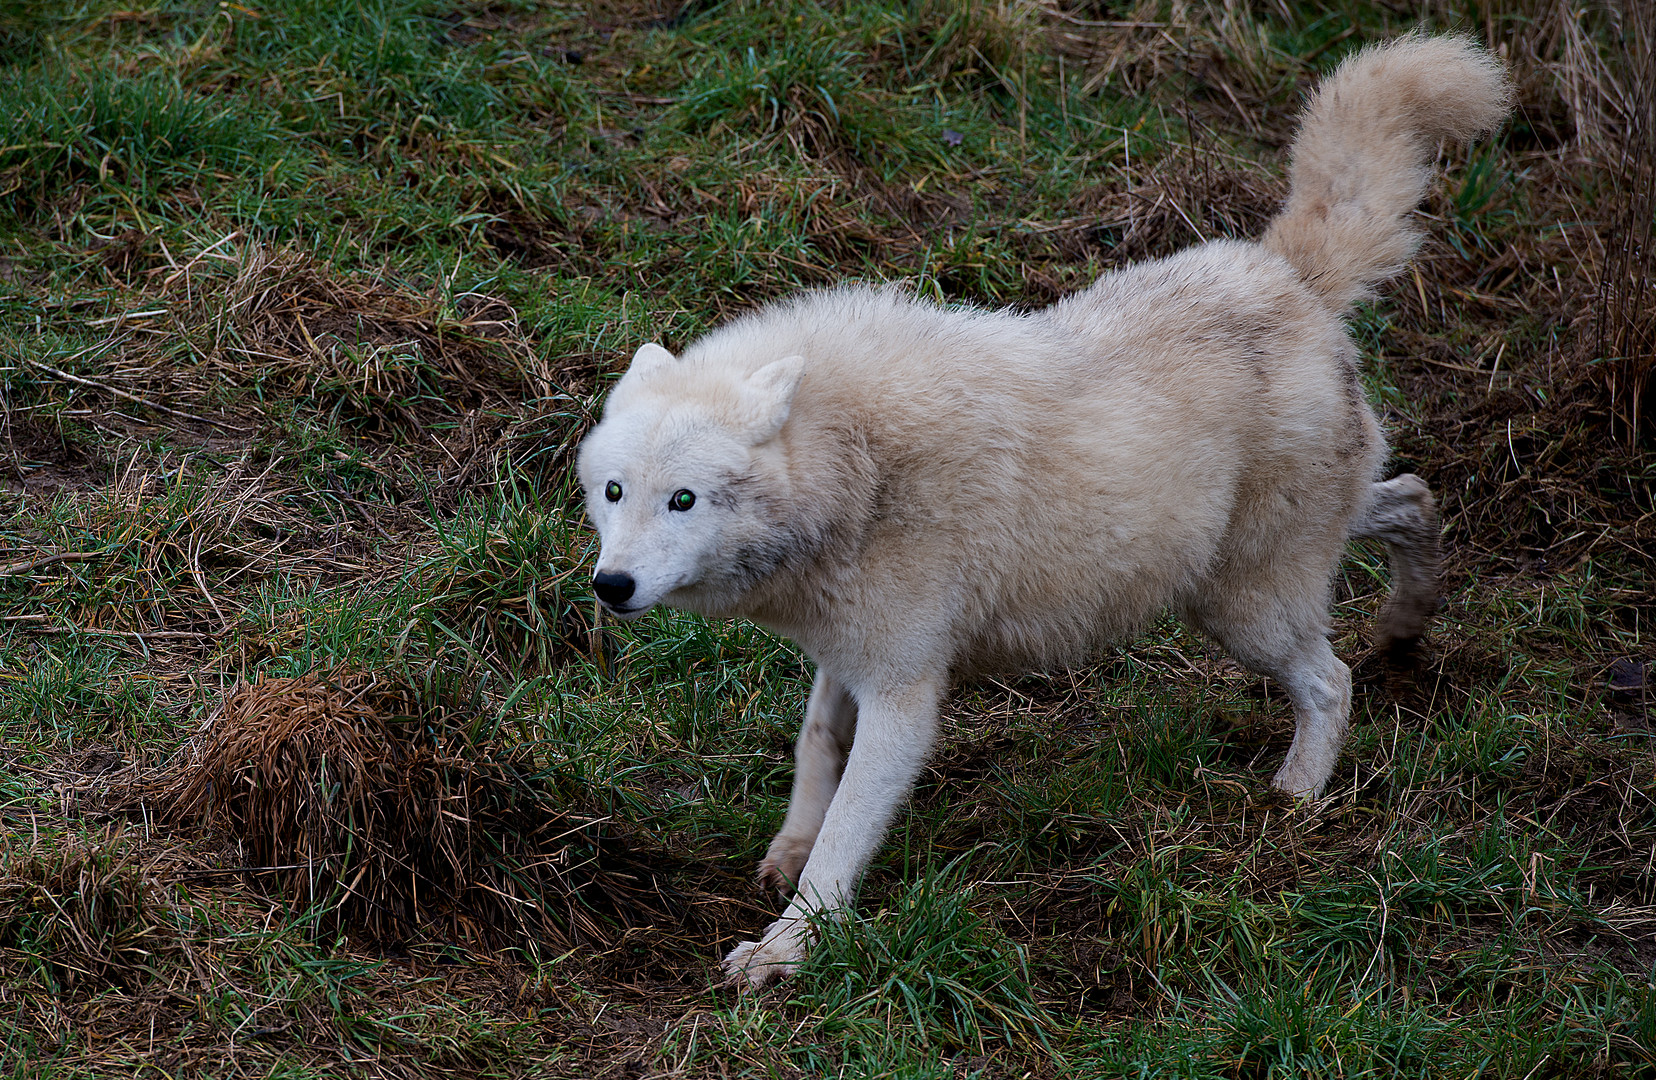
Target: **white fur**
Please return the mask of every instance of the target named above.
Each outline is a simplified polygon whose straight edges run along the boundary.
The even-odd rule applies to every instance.
[[[1222,240],[1107,275],[1087,290],[1035,315],[936,307],[892,288],[842,287],[769,306],[703,337],[676,360],[656,345],[642,348],[580,452],[579,472],[602,543],[598,573],[634,582],[634,595],[612,608],[627,618],[659,603],[716,616],[745,616],[795,640],[819,667],[798,746],[794,801],[760,869],[765,881],[798,885],[785,916],[725,961],[731,979],[754,985],[790,971],[805,953],[804,915],[844,906],[929,752],[950,680],[972,672],[1042,667],[1082,660],[1170,607],[1287,691],[1296,712],[1296,736],[1274,785],[1293,794],[1318,795],[1332,773],[1349,721],[1351,675],[1328,646],[1329,582],[1349,535],[1376,535],[1389,545],[1395,574],[1387,638],[1418,636],[1435,601],[1436,521],[1429,492],[1416,477],[1373,483],[1387,450],[1362,392],[1342,317],[1349,302],[1394,269],[1412,241],[1399,199],[1416,200],[1430,140],[1491,125],[1504,113],[1506,87],[1492,61],[1464,40],[1411,37],[1348,61],[1313,102],[1296,151],[1294,195],[1262,244]],[[671,508],[678,491],[695,493],[690,510]]]

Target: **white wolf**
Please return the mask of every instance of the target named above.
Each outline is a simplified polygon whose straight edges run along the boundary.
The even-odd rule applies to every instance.
[[[794,640],[818,666],[797,748],[793,802],[760,868],[761,880],[795,890],[784,916],[724,961],[731,981],[756,985],[792,971],[806,951],[806,914],[844,906],[933,745],[941,702],[953,676],[1076,662],[1170,608],[1287,691],[1296,715],[1296,735],[1273,784],[1290,794],[1318,795],[1331,775],[1349,722],[1351,675],[1328,645],[1330,582],[1348,536],[1384,539],[1395,581],[1377,636],[1392,643],[1418,637],[1436,604],[1437,518],[1428,488],[1413,474],[1375,483],[1388,451],[1359,384],[1356,353],[1341,319],[1353,303],[1404,265],[1420,239],[1409,217],[1426,189],[1438,139],[1466,139],[1496,127],[1508,110],[1509,87],[1497,62],[1464,38],[1412,36],[1352,56],[1312,96],[1293,150],[1290,199],[1259,243],[1221,240],[1108,274],[1087,290],[1033,315],[939,307],[890,288],[850,287],[804,295],[748,314],[693,343],[679,359],[655,344],[640,348],[580,451],[578,469],[601,544],[594,589],[610,611],[630,618],[659,603],[714,616],[744,616]]]

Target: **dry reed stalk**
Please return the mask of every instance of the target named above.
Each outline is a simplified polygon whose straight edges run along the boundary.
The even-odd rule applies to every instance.
[[[1651,422],[1651,398],[1656,389],[1656,249],[1652,226],[1656,219],[1656,58],[1656,9],[1647,3],[1630,3],[1623,14],[1621,30],[1628,47],[1621,79],[1614,81],[1620,123],[1606,140],[1607,167],[1613,182],[1615,221],[1607,241],[1594,314],[1594,355],[1604,363],[1603,377],[1613,414],[1625,429],[1631,450]]]

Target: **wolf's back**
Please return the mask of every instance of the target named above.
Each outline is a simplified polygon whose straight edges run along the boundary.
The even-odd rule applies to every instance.
[[[1510,89],[1499,62],[1464,36],[1428,37],[1413,33],[1386,45],[1367,48],[1345,60],[1311,97],[1293,145],[1289,199],[1262,239],[1263,246],[1284,256],[1333,310],[1342,311],[1403,268],[1421,238],[1408,216],[1424,196],[1439,139],[1467,140],[1495,128],[1509,111]]]

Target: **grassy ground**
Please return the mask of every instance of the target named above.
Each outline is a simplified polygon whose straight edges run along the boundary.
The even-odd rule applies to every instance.
[[[1171,621],[1085,670],[961,688],[939,754],[868,876],[857,919],[825,928],[809,969],[781,990],[742,998],[716,986],[718,956],[772,917],[750,874],[783,812],[809,670],[792,648],[753,629],[668,614],[596,631],[585,581],[593,548],[567,468],[601,392],[641,341],[671,346],[770,297],[847,277],[900,280],[943,300],[1038,307],[1111,267],[1218,235],[1254,235],[1282,195],[1283,151],[1302,87],[1354,46],[1416,25],[1414,5],[1106,3],[502,3],[13,1],[0,14],[0,1057],[8,1076],[1631,1076],[1656,1077],[1656,737],[1651,715],[1655,443],[1652,404],[1650,22],[1640,10],[1433,2],[1426,25],[1469,29],[1506,54],[1521,87],[1521,115],[1497,143],[1447,155],[1417,267],[1353,326],[1401,467],[1426,475],[1446,510],[1447,605],[1421,664],[1398,672],[1365,644],[1384,579],[1376,551],[1354,550],[1338,586],[1338,648],[1358,672],[1355,734],[1328,799],[1296,808],[1266,789],[1292,726],[1281,697]]]

